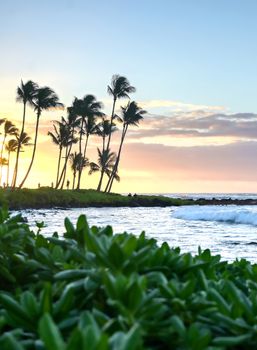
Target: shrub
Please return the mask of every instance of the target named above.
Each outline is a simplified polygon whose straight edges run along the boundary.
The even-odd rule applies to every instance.
[[[212,256],[209,250],[199,251],[196,257],[188,253],[182,254],[178,248],[171,248],[165,243],[159,247],[155,239],[148,239],[143,232],[139,237],[126,233],[113,235],[111,226],[103,228],[89,227],[85,216],[80,216],[75,227],[66,217],[64,237],[59,237],[57,233],[50,237],[41,236],[39,224],[37,232],[32,232],[20,215],[11,218],[7,210],[1,210],[0,218],[0,349],[7,350],[35,349],[60,350],[86,350],[195,349],[256,349],[257,339],[257,267],[244,260],[228,263],[220,260],[220,256]]]

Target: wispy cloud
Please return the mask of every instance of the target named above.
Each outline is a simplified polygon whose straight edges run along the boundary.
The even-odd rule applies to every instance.
[[[199,111],[200,110],[205,111],[210,113],[219,112],[223,112],[227,109],[223,106],[213,106],[198,104],[187,103],[179,101],[167,100],[141,100],[143,101],[139,101],[140,106],[141,106],[145,109],[146,109],[151,113],[152,110],[161,109],[163,109],[175,112]]]
[[[128,136],[131,142],[138,142],[138,140],[145,143],[160,143],[168,145],[172,145],[189,146],[203,144],[223,144],[232,143],[238,141],[257,140],[257,114],[245,113],[232,114],[216,113],[215,114],[200,110],[186,112],[179,112],[173,113],[168,116],[158,115],[152,115],[145,118],[139,129],[133,129]]]

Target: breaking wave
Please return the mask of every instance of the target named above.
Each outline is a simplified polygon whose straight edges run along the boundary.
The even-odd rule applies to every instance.
[[[223,206],[195,206],[187,207],[182,207],[178,208],[172,212],[172,217],[179,219],[201,221],[205,221],[224,222],[238,224],[245,224],[255,226],[257,226],[257,207],[243,208],[243,210],[241,206],[240,210],[237,206],[221,207]]]

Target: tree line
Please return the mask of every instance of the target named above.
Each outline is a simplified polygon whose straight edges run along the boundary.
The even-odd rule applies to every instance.
[[[90,94],[86,95],[82,98],[75,97],[71,105],[66,108],[67,115],[59,120],[54,121],[53,130],[48,132],[49,137],[58,148],[57,168],[54,185],[55,189],[63,189],[66,180],[68,167],[72,170],[72,189],[80,189],[82,176],[88,168],[88,174],[99,173],[98,191],[111,192],[114,180],[121,181],[118,173],[122,150],[129,126],[138,126],[146,112],[134,101],[130,101],[130,94],[137,90],[131,85],[126,77],[118,75],[113,75],[111,83],[107,88],[108,94],[112,96],[112,111],[110,117],[103,112],[103,104]],[[42,112],[50,109],[64,107],[56,93],[50,87],[41,87],[36,83],[30,80],[25,83],[21,82],[17,90],[17,101],[23,104],[22,124],[20,131],[10,120],[0,119],[0,125],[3,125],[3,139],[0,158],[0,183],[14,189],[23,187],[31,171],[36,155],[40,119]],[[28,146],[33,146],[31,160],[22,180],[18,185],[17,180],[19,172],[20,155]],[[28,106],[32,108],[36,114],[35,133],[33,143],[31,137],[25,132],[26,124],[26,114]],[[87,155],[89,142],[92,136],[98,136],[101,144],[97,148],[97,162],[90,161]],[[113,133],[119,130],[116,125],[120,124],[120,141],[117,153],[111,150]],[[12,180],[9,179],[11,154],[15,152],[15,159]],[[121,109],[118,116],[116,102],[121,99],[127,99],[126,103]],[[6,179],[3,179],[3,166],[7,166],[7,172]]]

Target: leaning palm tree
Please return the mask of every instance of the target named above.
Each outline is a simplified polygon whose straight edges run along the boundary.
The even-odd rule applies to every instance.
[[[98,159],[97,163],[91,162],[90,164],[90,168],[89,175],[90,175],[96,172],[100,172],[100,178],[99,183],[97,189],[98,192],[99,190],[100,192],[103,179],[104,174],[105,174],[109,177],[112,173],[113,168],[115,164],[116,158],[116,154],[108,149],[106,149],[102,151],[98,148],[97,147],[98,155]],[[120,179],[117,173],[115,174],[115,178],[118,182]]]
[[[43,110],[48,110],[52,108],[63,107],[63,104],[59,102],[59,99],[55,92],[50,88],[48,87],[41,87],[43,88],[38,88],[32,101],[32,104],[36,113],[37,118],[36,121],[35,134],[33,151],[31,161],[25,176],[19,186],[20,189],[24,184],[29,174],[32,167],[34,161],[37,143],[39,120]]]
[[[70,158],[70,163],[73,175],[73,183],[72,187],[73,191],[75,188],[75,184],[77,172],[82,168],[82,169],[87,166],[89,166],[89,162],[87,158],[85,160],[83,157],[81,153],[76,153],[77,152],[70,154],[69,160]]]
[[[136,91],[135,87],[131,86],[127,78],[123,76],[117,75],[113,75],[112,78],[111,85],[107,87],[107,91],[113,98],[113,102],[111,118],[110,122],[111,122],[112,125],[115,115],[115,110],[116,102],[118,99],[125,98],[129,98],[129,94],[134,92]],[[111,136],[112,135],[110,132],[108,139],[107,146],[107,150],[110,146]]]
[[[88,143],[89,136],[97,133],[96,117],[101,117],[104,115],[101,111],[102,103],[96,100],[95,96],[91,95],[86,95],[81,101],[79,106],[80,110],[81,120],[80,128],[79,153],[83,154],[82,153],[82,148],[81,143],[82,139],[82,135],[86,135],[86,139],[84,147],[83,156],[86,160],[86,154]],[[81,188],[80,187],[81,175],[84,168],[80,168],[78,172],[78,176],[77,189]]]
[[[17,134],[18,130],[12,122],[8,120],[6,120],[4,124],[4,132],[2,145],[1,149],[1,153],[0,158],[3,159],[3,152],[5,144],[6,138],[6,137],[10,135],[14,135]],[[6,164],[1,163],[0,174],[0,184],[2,180],[2,167]]]
[[[120,118],[123,124],[120,144],[116,161],[113,170],[106,187],[105,191],[106,191],[110,192],[112,187],[113,181],[117,172],[121,154],[121,152],[125,137],[129,126],[138,126],[140,121],[143,119],[143,115],[147,112],[139,107],[135,101],[131,102],[128,102],[127,106],[126,107],[122,107],[122,117]]]
[[[22,124],[20,134],[20,138],[21,140],[21,136],[24,132],[25,124],[26,111],[26,107],[27,103],[32,104],[32,101],[38,88],[37,84],[30,80],[28,81],[24,84],[22,80],[21,79],[21,84],[17,89],[17,99],[16,97],[17,102],[22,102],[23,104],[23,113]],[[19,143],[16,154],[16,159],[12,184],[13,187],[17,186],[16,185],[17,178],[18,172],[19,158],[21,147]]]

